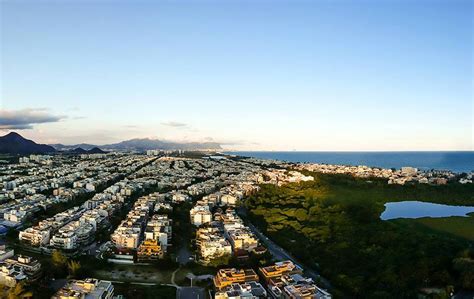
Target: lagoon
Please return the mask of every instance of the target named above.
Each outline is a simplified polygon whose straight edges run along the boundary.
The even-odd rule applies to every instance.
[[[456,216],[469,216],[466,214],[474,212],[474,206],[456,206],[448,205],[417,201],[402,201],[400,202],[390,202],[385,204],[385,210],[380,217],[383,220],[387,220],[399,218],[413,218],[432,217],[434,218]]]

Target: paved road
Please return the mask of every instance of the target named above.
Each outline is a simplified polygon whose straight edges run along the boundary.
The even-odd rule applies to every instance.
[[[177,298],[180,299],[205,299],[205,292],[204,288],[196,287],[179,287],[177,291]]]
[[[315,280],[319,280],[324,288],[331,288],[330,282],[326,279],[320,276],[317,272],[310,268],[306,267],[300,263],[291,255],[286,251],[264,235],[259,229],[249,222],[247,225],[252,231],[262,242],[266,246],[269,251],[276,259],[281,260],[290,260],[299,265],[303,267],[305,274]]]
[[[177,253],[177,263],[178,261],[180,265],[184,265],[193,260],[193,256],[191,252],[188,248],[188,242],[185,242],[179,249]]]

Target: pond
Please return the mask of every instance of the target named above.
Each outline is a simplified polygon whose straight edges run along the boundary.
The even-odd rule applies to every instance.
[[[399,218],[413,218],[432,217],[436,218],[440,217],[461,216],[469,216],[466,214],[474,212],[474,206],[455,206],[425,202],[417,201],[403,201],[401,202],[391,202],[385,204],[385,211],[381,214],[380,218],[383,220],[387,220]]]

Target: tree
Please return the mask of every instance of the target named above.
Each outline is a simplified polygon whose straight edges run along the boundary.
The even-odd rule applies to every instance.
[[[52,262],[54,266],[58,268],[62,268],[66,266],[68,261],[68,259],[62,252],[57,250],[53,250],[52,255]]]
[[[14,286],[16,287],[11,288],[9,292],[8,293],[7,298],[10,299],[30,298],[33,296],[32,292],[26,291],[23,283],[18,283]]]
[[[9,243],[14,243],[18,241],[18,237],[19,233],[16,229],[11,228],[7,230],[6,237],[6,238]]]
[[[70,277],[76,277],[76,276],[80,270],[81,269],[81,265],[79,261],[76,261],[72,260],[67,263],[69,264],[67,264]]]
[[[228,265],[230,260],[231,260],[232,257],[233,256],[225,254],[227,255],[224,255],[213,258],[212,259],[208,264],[208,266],[213,267],[217,267],[221,265]]]

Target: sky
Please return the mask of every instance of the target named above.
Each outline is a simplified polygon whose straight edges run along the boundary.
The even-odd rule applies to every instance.
[[[22,1],[2,0],[0,4],[0,134],[15,131],[38,142],[71,144],[84,142],[98,144],[106,144],[133,138],[156,138],[175,141],[216,141],[228,149],[247,150],[286,150],[325,151],[378,150],[382,151],[415,150],[474,150],[473,57],[473,2],[466,0],[295,1],[110,1],[106,0]]]

